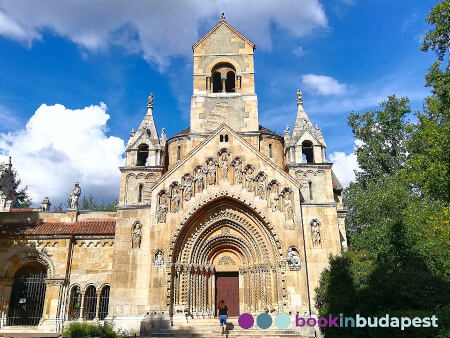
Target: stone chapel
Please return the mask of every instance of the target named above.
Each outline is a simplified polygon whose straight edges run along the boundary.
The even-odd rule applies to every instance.
[[[301,91],[297,91],[297,114],[292,130],[288,126],[282,136],[259,124],[257,95],[255,91],[254,44],[223,18],[193,46],[193,88],[189,127],[168,139],[163,128],[160,136],[153,117],[158,112],[157,101],[150,93],[145,116],[137,130],[132,130],[127,144],[125,165],[119,168],[121,175],[119,202],[116,211],[94,211],[78,210],[77,206],[65,211],[49,211],[48,197],[38,209],[14,209],[11,205],[11,163],[3,169],[0,187],[0,285],[0,335],[13,327],[31,327],[48,332],[60,332],[64,322],[75,320],[113,320],[117,326],[138,334],[161,323],[168,325],[214,317],[218,300],[224,299],[228,305],[230,318],[245,313],[283,313],[315,316],[314,289],[324,268],[328,266],[328,254],[339,254],[346,247],[345,216],[341,196],[342,187],[327,161],[325,140],[319,127],[313,125],[305,111]]]

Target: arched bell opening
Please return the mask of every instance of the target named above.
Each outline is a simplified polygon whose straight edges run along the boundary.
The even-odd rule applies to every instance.
[[[15,326],[17,325],[34,326],[38,325],[42,317],[44,304],[46,287],[45,280],[47,277],[47,269],[43,264],[36,262],[31,262],[18,269],[15,274],[11,292],[7,321],[7,325]]]
[[[236,82],[236,69],[232,64],[228,63],[219,63],[213,67],[211,71],[212,83],[212,93],[231,93],[235,92]]]
[[[234,298],[228,301],[233,309],[231,315],[238,315],[244,312],[273,311],[282,311],[285,297],[283,290],[285,264],[280,244],[271,227],[258,212],[241,202],[229,197],[222,197],[214,200],[200,208],[177,232],[176,239],[168,254],[172,262],[168,282],[172,291],[169,297],[169,310],[171,314],[189,315],[193,317],[209,317],[215,315],[218,298],[230,291]]]

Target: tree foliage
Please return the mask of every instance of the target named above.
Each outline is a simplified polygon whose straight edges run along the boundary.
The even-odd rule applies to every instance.
[[[352,113],[349,117],[349,122],[355,137],[361,142],[356,151],[358,163],[361,171],[356,174],[356,179],[344,191],[344,204],[348,210],[346,224],[350,251],[330,258],[330,266],[322,273],[319,285],[316,289],[316,304],[321,316],[343,313],[351,317],[358,313],[367,316],[381,316],[387,314],[412,317],[416,316],[423,317],[435,314],[439,316],[439,329],[415,329],[404,332],[392,329],[338,330],[324,329],[325,337],[355,337],[359,336],[382,337],[400,336],[415,337],[450,337],[450,72],[449,63],[443,68],[442,62],[450,45],[450,1],[446,0],[433,7],[427,21],[435,27],[425,36],[422,50],[436,52],[437,59],[426,75],[426,86],[431,88],[431,96],[425,98],[423,112],[416,112],[417,122],[413,124],[407,119],[411,113],[407,98],[388,97],[387,101],[380,104],[382,109],[359,114]]]

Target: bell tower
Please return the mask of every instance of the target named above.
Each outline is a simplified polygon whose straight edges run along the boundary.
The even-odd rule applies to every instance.
[[[259,131],[257,99],[255,92],[254,75],[254,65],[253,58],[255,45],[227,22],[223,13],[221,20],[193,46],[194,65],[193,80],[193,95],[191,101],[191,114],[190,133],[207,133],[216,130],[222,123],[226,123],[234,130],[240,132],[254,132]]]

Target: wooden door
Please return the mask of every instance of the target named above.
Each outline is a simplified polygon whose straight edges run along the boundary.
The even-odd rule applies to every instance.
[[[221,273],[219,271],[216,275],[216,304],[223,299],[228,308],[228,316],[239,316],[239,277],[238,273],[230,272],[225,272]],[[217,308],[214,313],[217,314]]]

